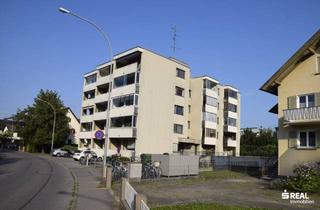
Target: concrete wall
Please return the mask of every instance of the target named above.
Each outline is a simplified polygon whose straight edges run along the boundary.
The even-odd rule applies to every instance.
[[[140,88],[138,109],[137,128],[136,151],[136,155],[143,153],[148,153],[161,154],[166,152],[169,153],[173,153],[174,145],[178,143],[178,137],[182,137],[186,138],[188,134],[187,124],[188,116],[188,95],[190,71],[189,68],[145,50],[142,54],[141,61]],[[174,115],[174,104],[184,106],[184,116]],[[173,123],[183,124],[183,134],[174,134],[173,129]],[[175,85],[185,89],[185,97],[175,96]],[[185,80],[176,77],[176,67],[186,71]]]

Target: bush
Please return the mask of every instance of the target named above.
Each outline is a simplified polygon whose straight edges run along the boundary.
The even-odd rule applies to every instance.
[[[320,164],[318,163],[312,163],[308,164],[301,164],[296,167],[293,172],[294,172],[294,176],[285,178],[274,183],[272,187],[291,190],[299,192],[320,192]]]

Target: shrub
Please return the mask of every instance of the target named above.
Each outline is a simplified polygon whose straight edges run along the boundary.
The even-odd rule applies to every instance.
[[[318,163],[311,163],[307,164],[301,164],[296,167],[293,172],[294,172],[294,176],[285,178],[273,183],[272,186],[274,188],[279,188],[291,190],[299,192],[320,192],[320,164]]]

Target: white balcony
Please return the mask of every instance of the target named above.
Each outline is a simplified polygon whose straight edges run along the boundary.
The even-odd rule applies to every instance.
[[[224,131],[227,132],[237,133],[238,132],[238,128],[234,126],[226,125],[224,125]]]
[[[122,127],[120,128],[110,128],[109,131],[109,137],[112,138],[135,138],[136,136],[136,128],[128,127]]]
[[[82,107],[93,106],[95,102],[94,99],[94,98],[90,99],[87,99],[82,101]]]
[[[207,121],[203,121],[203,127],[208,128],[217,129],[217,123],[215,122]]]
[[[209,89],[204,89],[203,91],[204,95],[210,96],[211,97],[218,98],[218,96],[217,91]]]
[[[205,110],[204,111],[212,113],[217,113],[218,111],[217,107],[211,106],[206,104],[205,106]]]
[[[79,134],[79,138],[82,139],[90,139],[94,138],[94,134],[93,131],[81,131]]]
[[[110,81],[110,75],[102,77],[98,77],[98,78],[95,85],[98,86],[104,84],[106,84],[110,82],[109,79]]]
[[[230,147],[237,147],[237,141],[230,138],[228,138],[227,141],[227,146]]]
[[[108,93],[104,93],[106,94],[100,94],[95,96],[94,101],[96,103],[107,102],[108,100]]]
[[[132,63],[134,64],[127,65],[123,67],[117,69],[113,72],[113,76],[114,78],[128,74],[132,73],[137,71],[138,67],[138,63]]]
[[[285,123],[289,124],[300,123],[316,123],[316,124],[320,123],[320,106],[316,106],[318,107],[308,107],[304,108],[288,109],[283,111],[284,113],[284,119]]]
[[[83,122],[92,122],[94,118],[94,115],[82,115],[80,121]]]
[[[238,99],[236,99],[232,97],[228,97],[228,102],[235,105],[238,105]]]
[[[110,118],[115,117],[127,116],[131,116],[137,113],[137,109],[139,109],[135,106],[131,105],[131,106],[116,107],[112,108],[110,111]]]
[[[123,96],[123,95],[127,95],[131,94],[136,93],[136,86],[138,85],[134,84],[130,84],[132,85],[128,85],[120,87],[113,89],[112,90],[112,97]]]
[[[83,87],[83,92],[89,91],[90,90],[94,90],[96,87],[96,82],[89,84],[85,84]]]
[[[238,118],[238,114],[235,112],[228,111],[227,113],[228,117],[230,117],[236,119]]]
[[[204,139],[203,144],[208,145],[216,145],[216,143],[217,139],[212,137],[204,137]]]
[[[95,112],[94,114],[94,118],[93,116],[94,120],[106,120],[107,116],[107,111],[102,111],[104,112]]]

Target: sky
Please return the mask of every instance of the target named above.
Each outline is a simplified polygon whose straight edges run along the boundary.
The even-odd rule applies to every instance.
[[[57,90],[66,106],[71,107],[78,117],[81,109],[81,98],[84,74],[110,58],[109,51],[99,33],[89,25],[71,16],[57,12],[59,7],[64,7],[95,22],[109,35],[115,54],[136,46],[141,46],[166,56],[173,56],[189,64],[193,76],[208,75],[214,77],[223,84],[229,84],[238,88],[241,93],[241,127],[277,127],[277,116],[267,112],[276,102],[276,97],[260,90],[261,85],[286,62],[291,55],[320,28],[320,0],[257,0],[217,1],[213,0],[181,1],[163,0],[159,1],[141,0],[137,1],[77,0],[27,0],[0,0],[0,7],[0,118],[7,117],[33,103],[33,99],[41,89]],[[172,26],[177,27],[177,51],[172,51]]]

